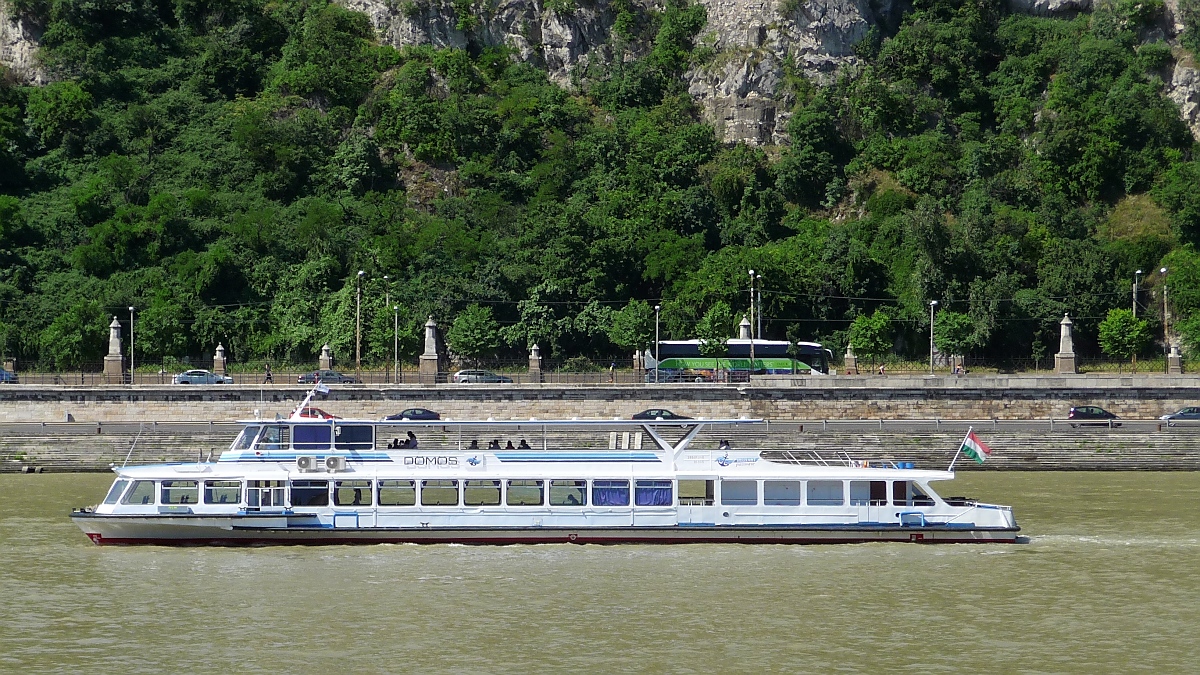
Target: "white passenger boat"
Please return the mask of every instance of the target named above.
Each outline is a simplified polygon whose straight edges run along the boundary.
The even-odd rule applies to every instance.
[[[786,451],[742,450],[692,446],[704,428],[732,431],[764,421],[749,419],[648,420],[479,420],[424,422],[306,418],[295,415],[287,419],[246,421],[238,437],[218,461],[115,468],[116,480],[100,505],[74,511],[71,517],[95,544],[247,545],[258,544],[439,543],[488,544],[543,543],[833,543],[878,541],[945,542],[1014,542],[1019,531],[1010,507],[939,496],[930,484],[954,478],[953,471],[915,469],[904,463],[829,462],[811,454],[799,459]],[[535,444],[510,449],[485,447],[506,434],[535,436]],[[419,432],[437,446],[412,448],[400,440],[408,431]],[[580,442],[582,436],[608,440],[607,445]]]

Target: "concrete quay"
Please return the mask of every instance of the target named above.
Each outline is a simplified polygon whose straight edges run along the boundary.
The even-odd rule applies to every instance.
[[[124,424],[102,425],[77,423],[45,425],[0,425],[0,472],[63,471],[105,471],[111,465],[202,461],[219,456],[231,443],[239,427],[233,424],[169,424],[134,426]],[[956,468],[963,470],[1200,470],[1200,428],[1164,428],[1160,431],[1096,428],[1073,429],[1061,423],[1052,431],[1013,424],[978,429],[979,436],[993,447],[994,455],[983,466],[961,458]],[[705,428],[692,443],[693,449],[716,450],[721,439],[729,439],[737,449],[755,449],[777,460],[811,460],[817,455],[830,462],[854,460],[911,461],[921,468],[946,468],[963,438],[963,425],[943,425],[941,430],[904,429],[893,431],[835,429],[813,422],[760,425],[732,430],[717,426]],[[416,429],[422,453],[454,450],[474,439],[484,445],[494,437],[500,441],[526,439],[537,449],[598,449],[608,447],[608,433],[549,429],[545,438],[535,422],[527,428],[472,429],[459,434],[458,428],[433,426]],[[389,439],[384,435],[377,441],[382,449]]]
[[[755,377],[753,382],[739,385],[702,383],[613,385],[529,384],[503,385],[335,385],[329,394],[316,396],[312,404],[344,417],[378,418],[411,407],[426,407],[456,419],[597,418],[627,417],[645,408],[664,407],[694,417],[760,417],[776,421],[831,419],[985,419],[1011,420],[1065,418],[1071,405],[1097,404],[1126,419],[1153,419],[1188,405],[1200,405],[1200,376],[1142,375],[934,376]],[[287,415],[308,392],[300,385],[106,385],[104,386],[0,385],[0,423],[77,421],[81,422],[218,421]]]

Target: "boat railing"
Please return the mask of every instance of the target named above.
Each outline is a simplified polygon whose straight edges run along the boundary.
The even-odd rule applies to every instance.
[[[844,450],[840,450],[835,453],[836,460],[831,461],[814,449],[801,450],[766,451],[760,455],[767,460],[786,464],[828,466],[838,465],[857,468],[878,468],[911,469],[915,468],[914,463],[910,461],[882,460],[857,460]],[[767,457],[768,452],[773,456]]]

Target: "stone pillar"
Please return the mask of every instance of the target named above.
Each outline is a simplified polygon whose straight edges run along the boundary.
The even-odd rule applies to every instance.
[[[643,354],[640,350],[635,350],[633,357],[633,369],[636,382],[644,382],[646,369]]]
[[[439,359],[437,347],[437,324],[430,315],[425,325],[425,346],[424,351],[419,360],[419,374],[420,382],[431,384],[436,383],[439,371]]]
[[[319,358],[319,369],[324,370],[328,370],[332,369],[333,361],[330,345],[326,344],[322,346]]]
[[[124,372],[124,359],[123,355],[120,323],[115,315],[110,324],[109,350],[103,361],[103,369],[105,382],[111,384],[124,383],[125,379]]]
[[[751,328],[751,324],[747,317],[743,315],[743,318],[739,324],[738,339],[748,340],[752,339]]]
[[[213,373],[222,376],[226,375],[226,364],[225,351],[223,346],[220,342],[215,350],[213,366]]]
[[[1181,355],[1178,344],[1172,344],[1167,359],[1167,373],[1171,375],[1179,375],[1183,373]]]
[[[1077,372],[1076,368],[1075,355],[1073,350],[1072,329],[1072,323],[1067,314],[1064,314],[1064,318],[1060,321],[1060,348],[1059,352],[1055,354],[1055,372],[1058,374],[1074,374]]]
[[[844,373],[848,375],[858,375],[857,358],[853,351],[852,346],[848,344],[844,356]]]
[[[542,383],[542,360],[539,346],[535,343],[531,348],[529,358],[529,381],[535,383]]]

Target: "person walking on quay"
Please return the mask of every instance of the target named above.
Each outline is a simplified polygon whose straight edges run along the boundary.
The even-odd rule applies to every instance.
[[[609,375],[609,383],[615,383],[615,361],[610,364]]]
[[[273,377],[271,367],[269,363],[265,363],[265,376],[263,384],[273,384]]]

